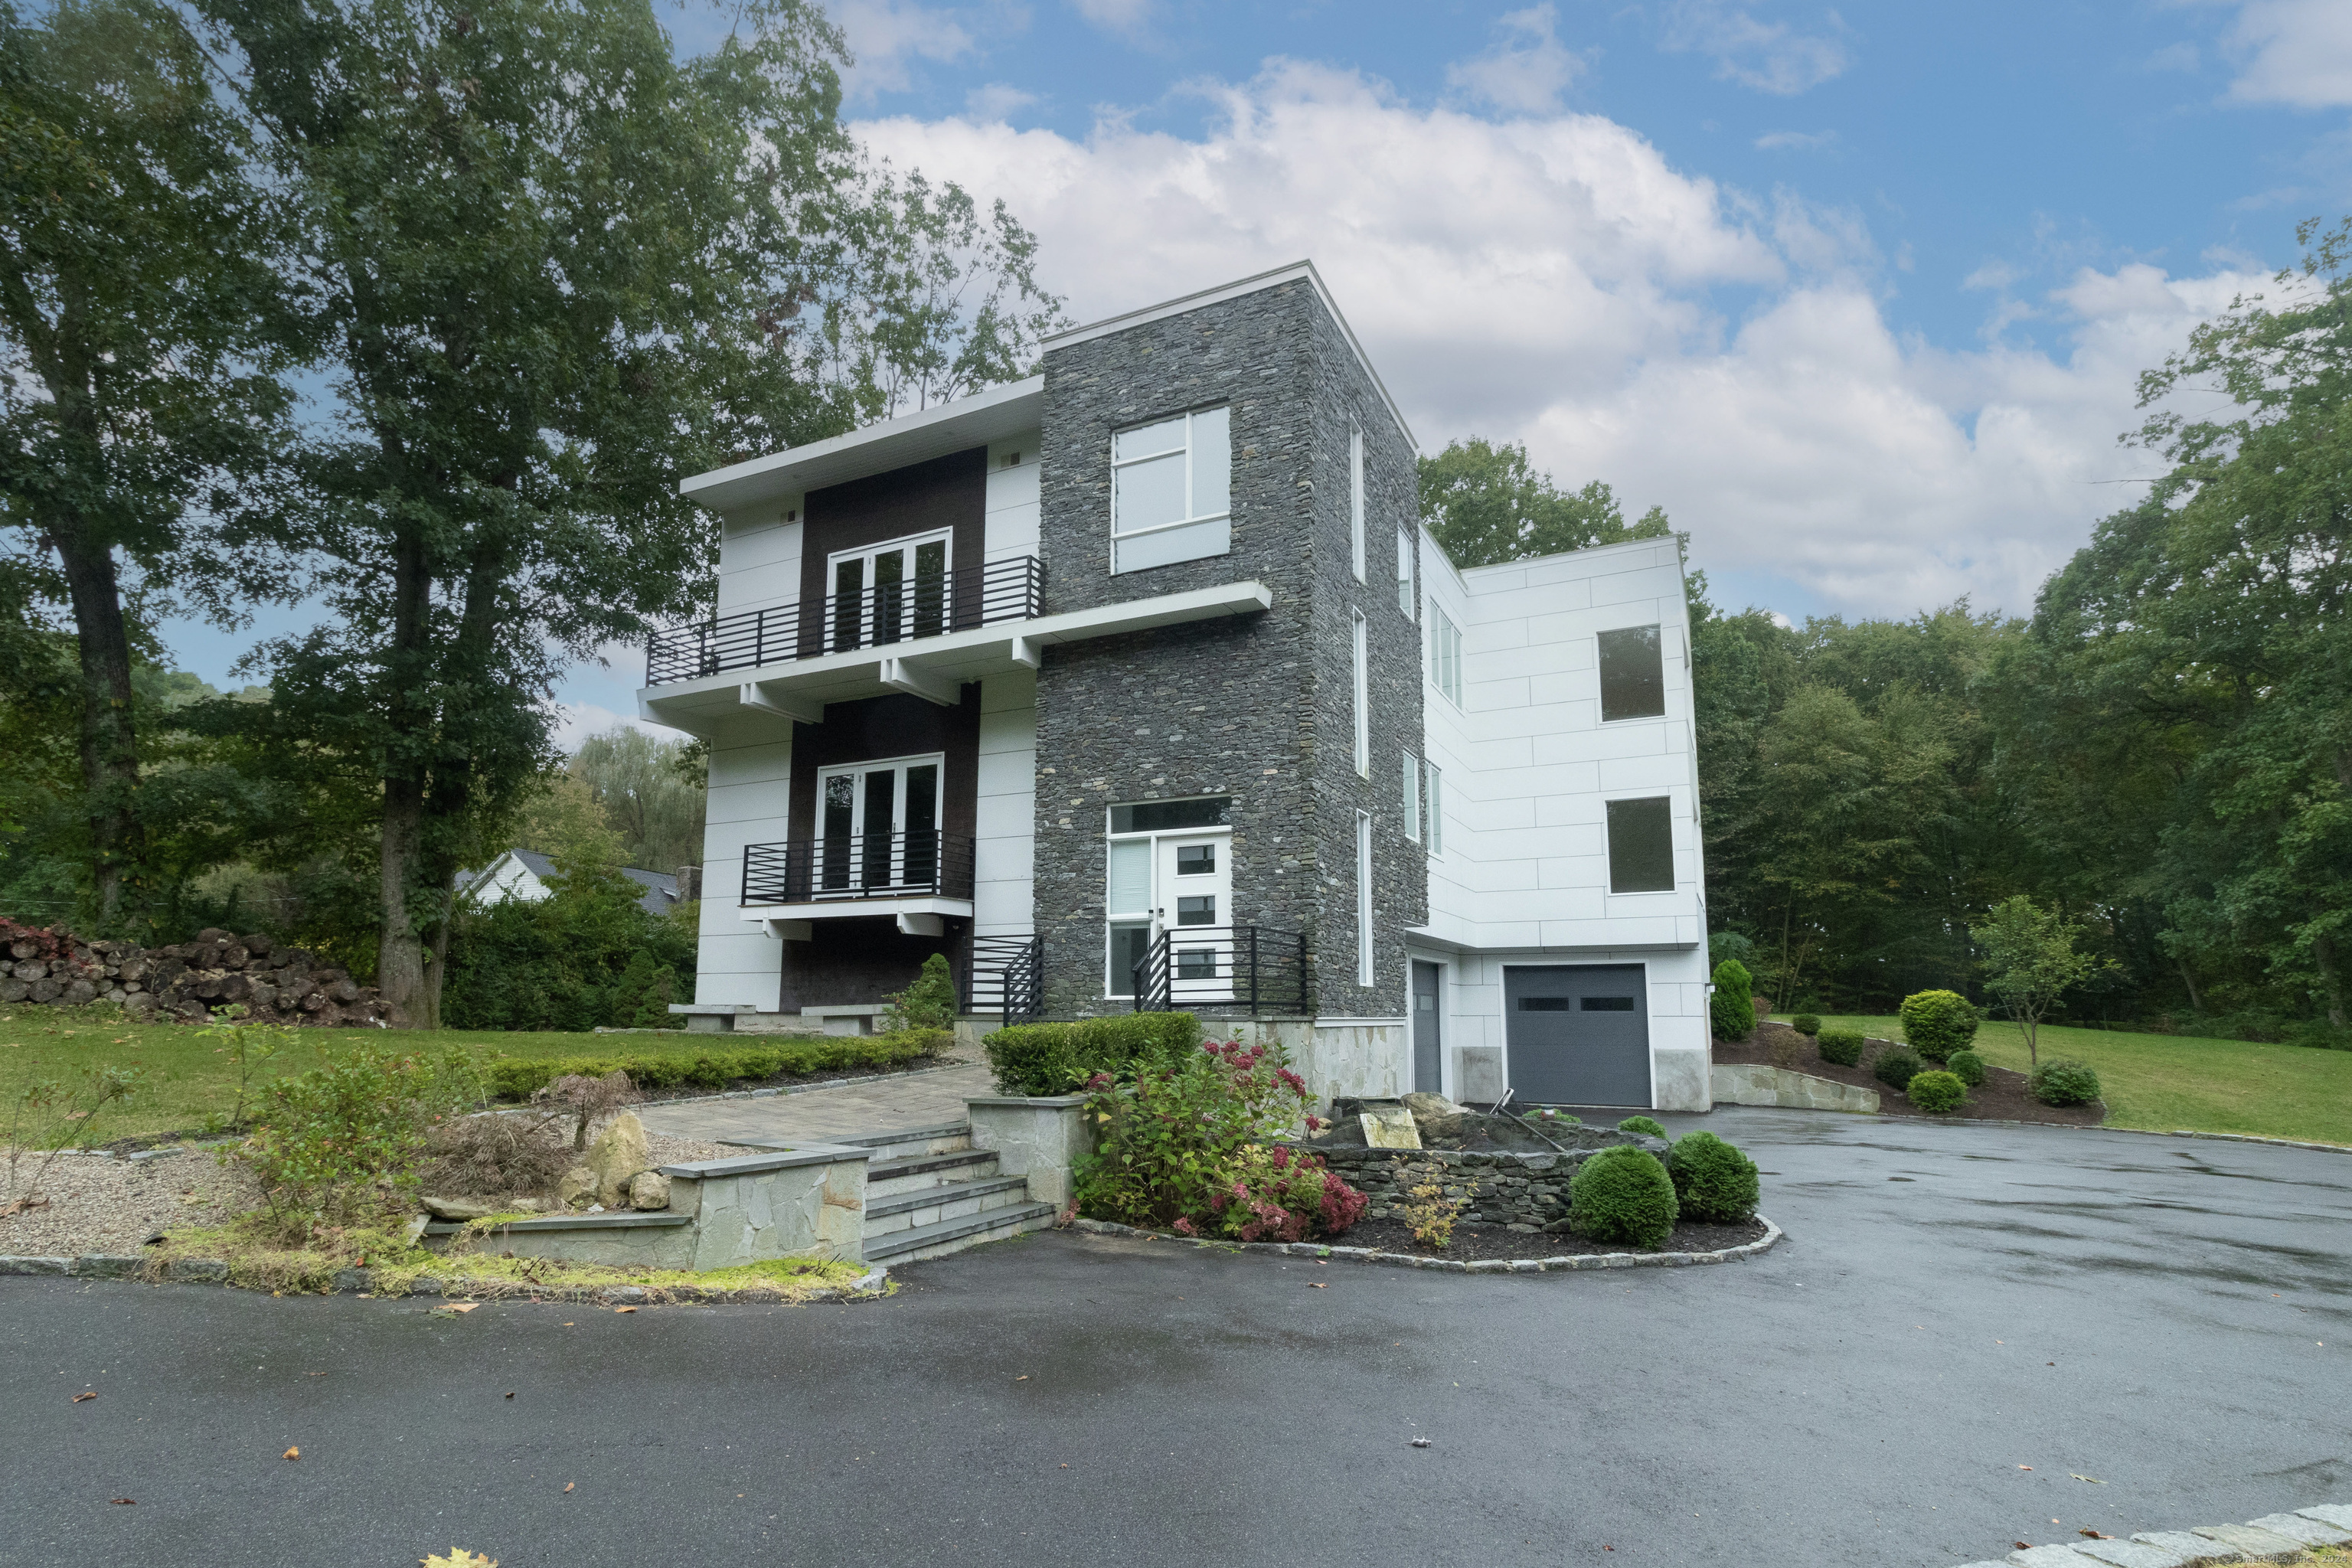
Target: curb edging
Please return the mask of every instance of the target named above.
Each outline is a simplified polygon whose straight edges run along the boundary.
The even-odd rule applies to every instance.
[[[1211,1237],[1190,1237],[1084,1217],[1072,1221],[1075,1228],[1092,1234],[1129,1237],[1230,1251],[1249,1251],[1458,1273],[1491,1274],[1592,1270],[1648,1267],[1676,1268],[1744,1261],[1769,1250],[1786,1234],[1760,1212],[1754,1216],[1766,1226],[1766,1234],[1756,1241],[1738,1247],[1701,1252],[1577,1254],[1548,1258],[1462,1261],[1376,1248],[1309,1242],[1248,1243]]]
[[[2111,1568],[2120,1561],[2161,1559],[2171,1563],[2268,1562],[2294,1559],[2315,1548],[2352,1543],[2352,1505],[2322,1503],[2270,1514],[2243,1524],[2199,1526],[2186,1531],[2141,1531],[2126,1538],[2105,1534],[2089,1542],[2076,1541],[2041,1546],[2020,1545],[2003,1559],[1990,1559],[1967,1564],[1962,1568]],[[2119,1542],[2130,1551],[2112,1557],[2096,1550],[2100,1542]]]
[[[759,1286],[732,1289],[690,1286],[535,1286],[512,1280],[423,1275],[413,1282],[406,1296],[499,1300],[536,1299],[542,1302],[610,1305],[763,1303],[799,1304],[877,1299],[889,1292],[888,1267],[877,1265],[846,1285],[818,1288],[797,1297],[773,1287]],[[215,1284],[234,1287],[226,1259],[176,1258],[161,1264],[142,1256],[90,1254],[72,1258],[0,1255],[0,1276],[131,1279],[152,1283]],[[303,1294],[372,1293],[377,1271],[355,1267],[336,1271],[325,1290]]]

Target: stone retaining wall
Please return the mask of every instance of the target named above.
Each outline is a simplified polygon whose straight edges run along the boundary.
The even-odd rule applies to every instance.
[[[1328,1167],[1370,1199],[1367,1218],[1398,1218],[1412,1187],[1435,1184],[1445,1198],[1468,1199],[1463,1221],[1495,1224],[1520,1233],[1558,1232],[1567,1228],[1570,1180],[1577,1167],[1599,1149],[1577,1149],[1558,1153],[1330,1148],[1303,1143],[1292,1146],[1321,1157]],[[1669,1146],[1664,1141],[1632,1133],[1611,1134],[1612,1143],[1629,1143],[1662,1156]]]
[[[126,942],[85,942],[59,930],[29,928],[0,917],[0,1003],[79,1005],[100,1000],[115,1003],[135,1018],[166,1017],[205,1023],[213,1008],[244,1005],[250,1021],[321,1026],[371,1026],[381,1023],[387,1010],[373,989],[361,986],[343,970],[303,950],[278,945],[264,934],[240,936],[209,927],[190,942],[149,949]]]
[[[1821,1110],[1875,1115],[1882,1110],[1879,1091],[1762,1064],[1717,1064],[1711,1068],[1711,1089],[1716,1104]]]

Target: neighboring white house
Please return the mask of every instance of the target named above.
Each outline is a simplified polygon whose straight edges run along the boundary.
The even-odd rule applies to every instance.
[[[551,858],[521,847],[505,850],[483,869],[459,871],[457,883],[458,897],[482,905],[509,900],[540,901],[551,894],[550,881],[561,875]],[[680,874],[667,874],[633,868],[620,868],[620,872],[644,888],[638,906],[653,915],[666,915],[697,896],[695,868],[681,868],[688,886],[682,898],[680,891]]]

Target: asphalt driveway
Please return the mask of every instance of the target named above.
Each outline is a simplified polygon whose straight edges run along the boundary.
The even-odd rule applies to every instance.
[[[1734,1110],[1690,1119],[1750,1148],[1765,1170],[1765,1208],[1790,1237],[1762,1260],[1712,1268],[1465,1278],[1049,1234],[905,1269],[895,1299],[856,1306],[643,1310],[494,1304],[451,1321],[414,1301],[263,1298],[215,1289],[0,1279],[0,1563],[397,1565],[461,1544],[515,1568],[604,1564],[1645,1563],[1943,1566],[2001,1554],[2011,1542],[2238,1520],[2352,1496],[2352,1157],[2222,1142]]]

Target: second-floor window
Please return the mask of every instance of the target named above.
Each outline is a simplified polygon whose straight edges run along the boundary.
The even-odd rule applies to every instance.
[[[1462,703],[1462,640],[1460,631],[1443,610],[1433,605],[1429,608],[1430,681],[1458,708]]]
[[[1217,406],[1113,435],[1112,573],[1129,572],[1223,554],[1230,549],[1231,410]]]
[[[1597,640],[1602,721],[1664,716],[1665,710],[1664,686],[1660,626],[1654,625],[1600,631]]]

